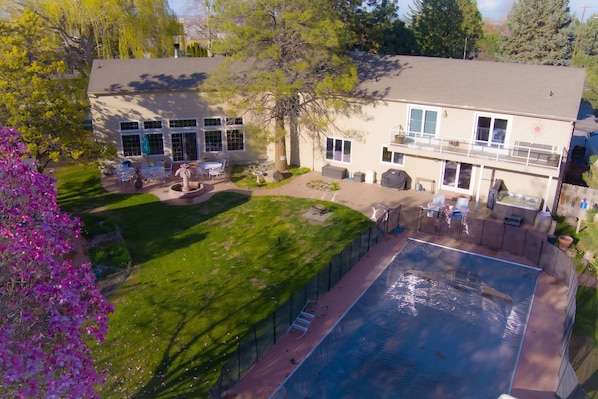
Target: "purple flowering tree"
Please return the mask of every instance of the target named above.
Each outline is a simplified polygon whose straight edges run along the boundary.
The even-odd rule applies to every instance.
[[[21,135],[14,130],[0,127],[0,385],[0,398],[89,398],[98,397],[93,387],[103,381],[102,374],[97,372],[92,360],[88,344],[94,341],[102,341],[107,333],[108,317],[113,308],[100,293],[95,281],[90,264],[77,265],[64,257],[75,248],[71,241],[80,235],[81,222],[61,212],[57,204],[57,194],[53,177],[42,174],[21,160],[28,157]]]

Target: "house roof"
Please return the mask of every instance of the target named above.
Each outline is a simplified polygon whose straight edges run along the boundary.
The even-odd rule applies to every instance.
[[[183,58],[120,59],[93,60],[88,88],[88,93],[97,95],[108,94],[120,94],[149,91],[180,90],[196,90],[207,77],[207,73],[215,69],[224,58],[220,57],[206,58]]]
[[[535,115],[543,117],[576,121],[584,85],[585,73],[583,68],[557,66],[522,64],[410,56],[373,56],[358,52],[354,57],[359,67],[360,87],[368,93],[389,100],[451,106],[511,114]]]
[[[363,53],[354,53],[353,57],[358,66],[361,84],[359,88],[364,92],[386,100],[465,108],[510,114],[519,114],[576,121],[586,73],[582,68],[507,63],[412,56],[379,56]],[[87,93],[98,95],[120,94],[147,91],[182,90],[197,90],[206,77],[225,58],[216,57],[212,58],[177,58],[110,60],[94,60]]]

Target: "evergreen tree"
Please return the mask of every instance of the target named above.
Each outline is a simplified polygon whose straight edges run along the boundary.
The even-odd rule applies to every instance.
[[[411,10],[412,28],[418,48],[418,52],[422,55],[451,58],[469,58],[471,53],[477,50],[477,40],[481,37],[482,27],[482,20],[475,1],[467,0],[414,0],[414,6]]]
[[[281,171],[287,168],[286,137],[290,130],[300,126],[306,127],[310,134],[320,134],[333,122],[335,113],[355,105],[357,100],[351,96],[358,83],[356,68],[346,54],[350,36],[331,0],[315,3],[311,0],[229,0],[218,3],[217,14],[226,35],[215,50],[229,55],[216,72],[210,76],[206,86],[213,96],[227,102],[228,106],[238,112],[249,112],[253,115],[266,139],[274,144],[275,169]]]
[[[463,17],[462,29],[465,35],[465,38],[463,54],[464,58],[472,58],[479,52],[479,41],[483,35],[483,23],[481,14],[478,9],[476,0],[460,0],[459,4]]]
[[[569,12],[568,0],[518,0],[513,6],[508,16],[507,23],[507,32],[503,37],[503,61],[536,64],[561,65],[568,65],[570,61],[572,48],[572,18]]]

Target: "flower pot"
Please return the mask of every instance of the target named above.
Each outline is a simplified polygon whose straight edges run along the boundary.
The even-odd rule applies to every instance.
[[[566,235],[562,235],[558,237],[559,245],[559,249],[566,251],[569,248],[573,241],[573,238],[570,236]]]
[[[394,142],[398,144],[403,144],[405,139],[405,136],[403,135],[395,135],[394,138]]]

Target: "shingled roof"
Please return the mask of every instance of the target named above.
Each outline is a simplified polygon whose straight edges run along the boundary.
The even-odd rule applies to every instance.
[[[509,63],[410,56],[373,56],[365,54],[356,54],[354,58],[360,69],[360,87],[370,94],[390,100],[466,108],[511,114],[520,114],[575,121],[577,117],[584,85],[585,73],[584,68]]]
[[[410,56],[378,56],[362,53],[354,53],[353,58],[358,66],[360,79],[360,90],[374,96],[388,100],[431,105],[457,107],[511,114],[517,114],[576,121],[586,73],[582,68],[520,64]],[[197,90],[209,72],[215,69],[225,58],[178,58],[111,60],[93,60],[88,93],[94,95],[113,95],[149,91],[180,90]]]

